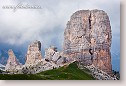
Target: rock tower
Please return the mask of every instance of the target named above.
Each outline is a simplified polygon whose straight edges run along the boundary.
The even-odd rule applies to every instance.
[[[108,73],[111,73],[112,69],[111,62],[111,52],[110,54],[111,42],[112,36],[111,32],[111,28],[109,19],[108,14],[101,10],[80,10],[76,12],[71,16],[71,17],[67,24],[64,34],[64,39],[63,50],[64,54],[70,57],[76,58],[79,62],[85,65],[89,65],[94,64],[95,66]]]
[[[35,41],[28,46],[28,50],[26,56],[26,61],[25,65],[33,65],[37,63],[42,60],[41,47],[41,42],[36,40],[37,41]]]

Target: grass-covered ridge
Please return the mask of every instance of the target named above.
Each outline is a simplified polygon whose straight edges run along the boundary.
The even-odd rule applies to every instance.
[[[57,69],[48,70],[37,74],[16,74],[12,75],[8,74],[0,74],[0,80],[94,80],[94,78],[92,76],[78,68],[77,63],[75,62],[73,63],[72,63],[68,66],[61,67]]]

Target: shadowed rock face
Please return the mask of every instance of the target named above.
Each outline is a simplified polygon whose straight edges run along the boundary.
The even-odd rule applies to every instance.
[[[110,54],[111,40],[112,37],[111,32],[111,28],[109,18],[107,14],[104,11],[100,10],[81,10],[76,12],[71,16],[71,17],[67,24],[64,34],[64,43],[63,50],[64,54],[68,56],[68,57],[72,57],[77,59],[79,61],[85,65],[89,65],[94,64],[95,66],[108,73],[111,73],[112,68],[111,65],[111,52]]]
[[[26,56],[26,61],[25,65],[35,65],[33,64],[37,63],[42,60],[41,47],[41,42],[40,41],[36,41],[32,43],[28,46],[28,50]]]

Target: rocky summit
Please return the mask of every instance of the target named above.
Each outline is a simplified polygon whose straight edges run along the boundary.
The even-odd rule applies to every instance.
[[[8,53],[9,57],[7,63],[5,67],[5,70],[8,71],[14,72],[16,69],[20,69],[22,66],[21,62],[20,64],[19,62],[16,58],[16,57],[11,49],[8,51]]]
[[[42,60],[41,47],[41,42],[36,40],[37,41],[35,41],[28,46],[28,50],[26,56],[26,60],[25,65],[35,65],[33,64],[37,63]]]
[[[71,16],[71,17],[66,26],[64,34],[64,38],[63,51],[66,56],[67,54],[67,57],[72,57],[77,59],[77,60],[85,65],[89,65],[93,64],[100,69],[108,73],[111,73],[112,69],[111,62],[111,52],[110,54],[111,42],[112,36],[111,32],[111,28],[109,19],[108,14],[101,10],[80,10],[76,12]]]

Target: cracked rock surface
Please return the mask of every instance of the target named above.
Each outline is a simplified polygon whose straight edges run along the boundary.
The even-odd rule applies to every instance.
[[[93,64],[100,69],[108,73],[111,73],[112,69],[111,62],[111,52],[110,54],[111,42],[112,36],[111,32],[111,28],[109,19],[108,14],[101,10],[80,10],[76,12],[75,12],[71,17],[67,24],[65,29],[64,36],[63,51],[64,55],[66,55],[69,57],[75,58],[79,61],[85,65],[89,65]]]

